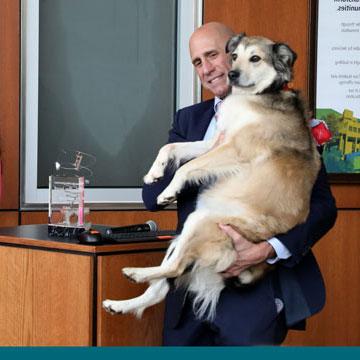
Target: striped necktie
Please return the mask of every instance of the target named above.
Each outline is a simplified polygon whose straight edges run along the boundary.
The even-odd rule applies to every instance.
[[[219,115],[219,111],[223,100],[220,101],[214,106],[215,110],[214,108],[215,112],[215,119],[218,120]]]

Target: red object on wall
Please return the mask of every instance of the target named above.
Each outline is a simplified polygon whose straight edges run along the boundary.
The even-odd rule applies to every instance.
[[[312,134],[318,145],[323,145],[330,140],[331,140],[332,136],[331,132],[330,131],[325,122],[321,120],[314,119],[310,121],[311,130]]]

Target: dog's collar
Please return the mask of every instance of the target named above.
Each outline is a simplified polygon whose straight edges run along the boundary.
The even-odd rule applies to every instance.
[[[282,89],[284,91],[290,91],[293,89],[289,86],[289,82],[288,84],[287,82],[283,84]]]

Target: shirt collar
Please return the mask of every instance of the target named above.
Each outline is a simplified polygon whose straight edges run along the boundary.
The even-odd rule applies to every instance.
[[[219,103],[221,103],[223,100],[221,98],[215,97],[214,100],[214,110],[215,114],[217,112]]]

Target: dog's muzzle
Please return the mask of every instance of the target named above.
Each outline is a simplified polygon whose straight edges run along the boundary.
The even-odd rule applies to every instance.
[[[236,70],[231,70],[230,72],[229,70],[228,77],[230,81],[230,84],[234,84],[238,80],[240,76],[240,72]]]

